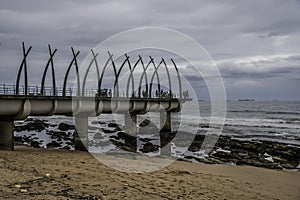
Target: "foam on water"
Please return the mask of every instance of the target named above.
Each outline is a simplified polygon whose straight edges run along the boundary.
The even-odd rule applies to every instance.
[[[293,145],[300,146],[300,101],[288,102],[255,102],[229,102],[228,104],[227,117],[223,128],[222,135],[228,135],[240,140],[263,140],[287,143]],[[172,124],[174,131],[180,126],[181,130],[195,134],[207,134],[208,129],[217,132],[220,128],[220,124],[210,124],[210,102],[200,102],[200,119],[195,113],[195,108],[189,107],[183,112],[185,116],[175,113],[172,114]],[[113,115],[101,115],[98,117],[89,118],[89,127],[92,127],[89,131],[89,138],[93,140],[93,136],[98,132],[97,128],[104,128],[110,130],[114,130],[106,125],[109,123],[115,122],[121,126],[124,126],[124,116],[115,114]],[[48,127],[48,131],[57,129],[57,125],[62,122],[70,124],[74,124],[74,120],[72,117],[56,116],[52,116],[50,117],[39,117],[39,119],[44,119],[54,126]],[[23,131],[14,133],[17,136],[30,135],[34,133],[42,143],[43,147],[53,140],[45,131],[39,132],[30,131],[30,132]],[[138,115],[138,124],[146,118],[150,119],[159,128],[159,113],[148,113],[147,115]],[[181,149],[178,147],[174,147],[173,153],[177,155],[179,151],[186,152],[186,150]],[[109,135],[104,134],[101,141],[109,141]],[[17,121],[16,125],[23,125],[27,122]],[[102,124],[92,124],[93,121],[99,121],[104,123]],[[139,137],[153,137],[156,135],[144,135]],[[104,151],[109,150],[112,148],[111,146],[103,149]]]

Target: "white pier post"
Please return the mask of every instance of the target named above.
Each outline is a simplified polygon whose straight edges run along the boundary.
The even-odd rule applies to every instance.
[[[88,151],[88,117],[86,116],[75,116],[75,124],[76,130],[74,134],[74,136],[75,150],[86,151]]]
[[[171,156],[171,144],[169,140],[171,132],[171,112],[161,111],[160,114],[160,141],[161,155],[164,156]]]
[[[132,136],[136,136],[138,134],[136,133],[137,129],[136,127],[137,121],[137,115],[135,114],[127,113],[123,116],[125,117],[124,122],[125,120],[125,132],[130,135]],[[133,152],[137,152],[137,140],[135,139],[133,140],[130,136],[127,140],[131,140],[130,141],[126,141],[126,140],[127,136],[125,139],[125,143],[128,145],[130,145],[130,150],[131,148]]]
[[[136,126],[137,120],[137,115],[135,114],[126,113],[125,116],[125,129],[126,133],[131,134],[129,135],[135,136],[136,134],[136,130],[137,130]]]
[[[5,150],[14,150],[14,133],[13,135],[14,130],[14,126],[13,121],[0,121],[0,149]]]

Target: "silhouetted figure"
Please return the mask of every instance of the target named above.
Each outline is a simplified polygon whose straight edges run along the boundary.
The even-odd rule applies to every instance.
[[[183,91],[183,97],[185,98],[189,98],[189,94],[187,89],[186,91]]]

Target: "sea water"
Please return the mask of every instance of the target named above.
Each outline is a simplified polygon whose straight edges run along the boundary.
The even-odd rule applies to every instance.
[[[181,113],[172,113],[172,125],[173,130],[177,130],[179,126],[180,129],[193,134],[206,134],[210,131],[220,132],[221,135],[231,136],[233,138],[241,140],[261,140],[274,141],[293,145],[300,146],[300,101],[234,101],[226,102],[226,112],[224,124],[211,124],[211,102],[207,101],[195,101],[189,104],[187,103]],[[120,114],[102,114],[95,118],[89,118],[89,127],[95,127],[89,130],[89,137],[92,141],[94,136],[97,132],[96,127],[102,127],[108,129],[107,123],[114,122],[124,127],[124,116]],[[49,117],[37,117],[40,119],[45,119],[52,125],[57,125],[62,122],[71,124],[75,122],[72,117],[54,116]],[[146,113],[148,114],[138,116],[138,124],[146,118],[150,119],[153,123],[159,127],[160,120],[159,119],[160,115],[157,113]],[[40,138],[43,142],[44,147],[50,140],[45,131],[35,133],[35,137]],[[103,149],[108,150],[112,149],[113,145],[109,141],[109,135],[103,134],[103,145],[106,141],[107,146],[103,146]],[[33,135],[34,131],[15,132],[15,136]],[[143,135],[139,137],[153,137],[157,136],[157,132],[152,135]],[[102,124],[92,124],[91,121],[96,121],[105,122]],[[21,125],[25,122],[19,121],[16,125]],[[56,128],[52,126],[51,130]]]

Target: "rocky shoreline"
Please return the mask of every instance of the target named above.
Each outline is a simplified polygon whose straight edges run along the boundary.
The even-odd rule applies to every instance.
[[[202,151],[205,135],[194,135],[190,133],[181,132],[159,133],[159,129],[150,121],[146,119],[139,126],[137,135],[148,135],[152,133],[157,133],[155,137],[138,137],[132,136],[123,131],[123,127],[115,122],[108,123],[104,122],[94,121],[89,125],[89,129],[94,131],[93,135],[89,142],[89,147],[101,147],[109,145],[113,145],[118,148],[128,151],[147,153],[155,153],[159,152],[160,148],[166,145],[171,141],[173,146],[173,154],[181,160],[214,164],[245,165],[275,169],[287,169],[300,170],[300,147],[277,142],[265,141],[254,141],[256,140],[243,141],[227,136],[220,136],[211,151],[208,152]],[[15,124],[15,144],[25,144],[37,148],[47,148],[70,149],[74,149],[73,135],[75,131],[75,126],[69,123],[61,122],[57,125],[44,120],[29,118],[22,124]],[[40,132],[44,132],[51,139],[43,147],[42,143],[46,141],[42,141],[39,137]],[[194,137],[191,144],[187,146],[184,142],[186,138],[190,138]],[[175,148],[184,148],[188,147],[186,152],[181,154]],[[213,140],[216,136],[212,135],[208,137]],[[22,132],[27,134],[17,134]],[[136,145],[138,142],[139,146]]]

